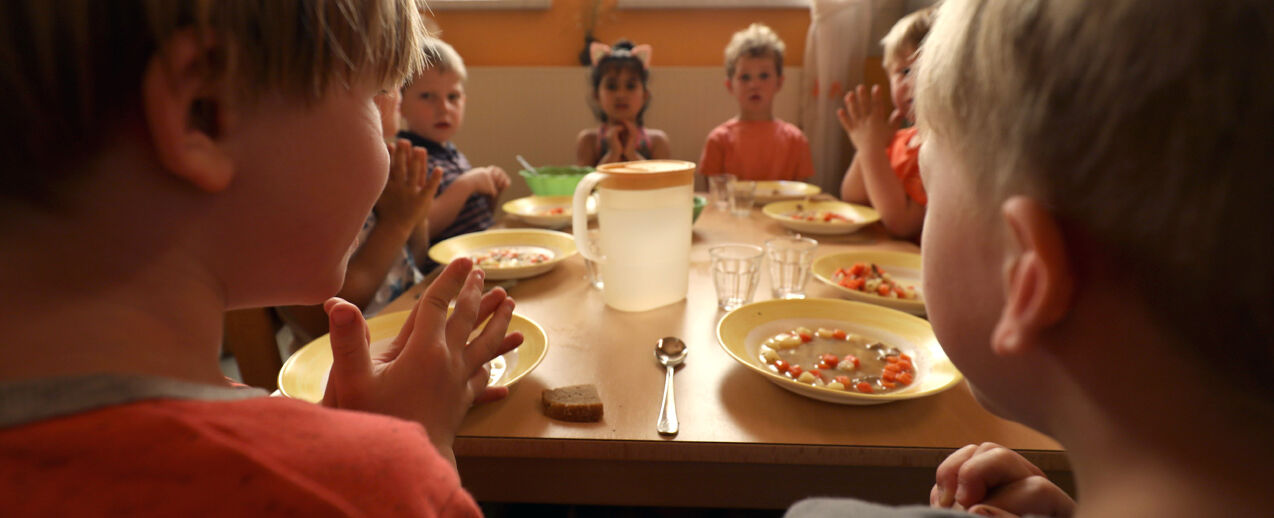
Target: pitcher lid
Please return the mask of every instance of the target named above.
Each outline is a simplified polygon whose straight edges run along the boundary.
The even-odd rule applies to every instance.
[[[678,160],[645,160],[605,164],[597,167],[597,171],[605,173],[609,176],[600,182],[600,187],[618,190],[648,190],[692,184],[696,163]]]

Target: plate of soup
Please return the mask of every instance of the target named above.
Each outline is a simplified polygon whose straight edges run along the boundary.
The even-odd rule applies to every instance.
[[[780,180],[778,181],[757,181],[755,189],[755,201],[759,204],[765,204],[777,201],[800,199],[816,195],[821,193],[821,188],[815,185],[803,182]]]
[[[879,213],[870,207],[837,201],[792,200],[769,203],[761,210],[765,215],[787,228],[797,232],[824,235],[849,234],[880,220]]]
[[[921,282],[922,276],[920,254],[907,252],[876,250],[864,250],[825,255],[816,259],[812,265],[812,272],[818,280],[835,288],[849,299],[878,305],[922,316],[926,314]]]
[[[317,403],[323,398],[332,362],[332,353],[330,335],[323,335],[301,348],[286,361],[280,371],[278,378],[279,391],[285,396]],[[525,342],[517,348],[488,362],[490,386],[511,386],[536,368],[546,356],[548,345],[547,336],[543,328],[533,320],[514,313],[507,331],[522,333]],[[410,310],[378,316],[367,321],[370,337],[370,350],[373,357],[388,349],[410,314]],[[476,337],[481,327],[470,338]]]
[[[459,257],[468,257],[474,260],[475,265],[483,269],[488,280],[503,280],[528,278],[548,272],[564,260],[576,254],[577,250],[572,235],[561,232],[539,229],[496,229],[456,236],[438,243],[429,249],[429,257],[437,263],[446,264]]]
[[[573,196],[537,196],[533,195],[508,201],[501,207],[505,213],[512,214],[531,225],[553,229],[559,229],[570,225],[572,216]],[[597,213],[595,197],[589,197],[587,203],[588,212],[590,219],[595,218]]]
[[[962,376],[940,347],[929,323],[923,319],[903,312],[865,303],[831,299],[764,300],[743,306],[726,314],[718,323],[717,338],[723,349],[741,365],[784,389],[806,397],[839,404],[871,405],[935,395],[962,381]]]

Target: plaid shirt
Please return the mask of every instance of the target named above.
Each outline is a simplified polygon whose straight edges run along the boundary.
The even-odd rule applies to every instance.
[[[436,167],[442,168],[443,176],[437,193],[442,194],[461,175],[472,168],[467,158],[450,143],[440,144],[408,131],[400,131],[397,137],[408,139],[413,146],[424,147],[428,153],[428,167],[431,172]],[[473,194],[466,201],[452,223],[437,236],[431,240],[436,243],[458,235],[486,230],[494,224],[490,199],[479,194]],[[425,272],[430,271],[438,264],[427,258],[423,258],[425,263],[421,270]]]

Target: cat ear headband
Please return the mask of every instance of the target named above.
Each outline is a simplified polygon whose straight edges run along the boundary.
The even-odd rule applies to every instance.
[[[641,44],[634,47],[628,52],[642,63],[643,69],[649,68],[653,48],[648,44]],[[592,65],[595,66],[605,57],[611,54],[612,48],[608,45],[598,42],[592,42],[589,51]]]

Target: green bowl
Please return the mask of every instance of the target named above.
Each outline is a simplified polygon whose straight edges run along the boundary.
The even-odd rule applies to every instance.
[[[569,196],[574,194],[576,186],[583,177],[596,169],[591,167],[577,166],[540,166],[534,171],[522,170],[518,172],[526,181],[532,193],[538,196]]]
[[[698,219],[706,205],[707,201],[705,197],[697,195],[695,195],[694,198],[693,215],[692,224]]]

